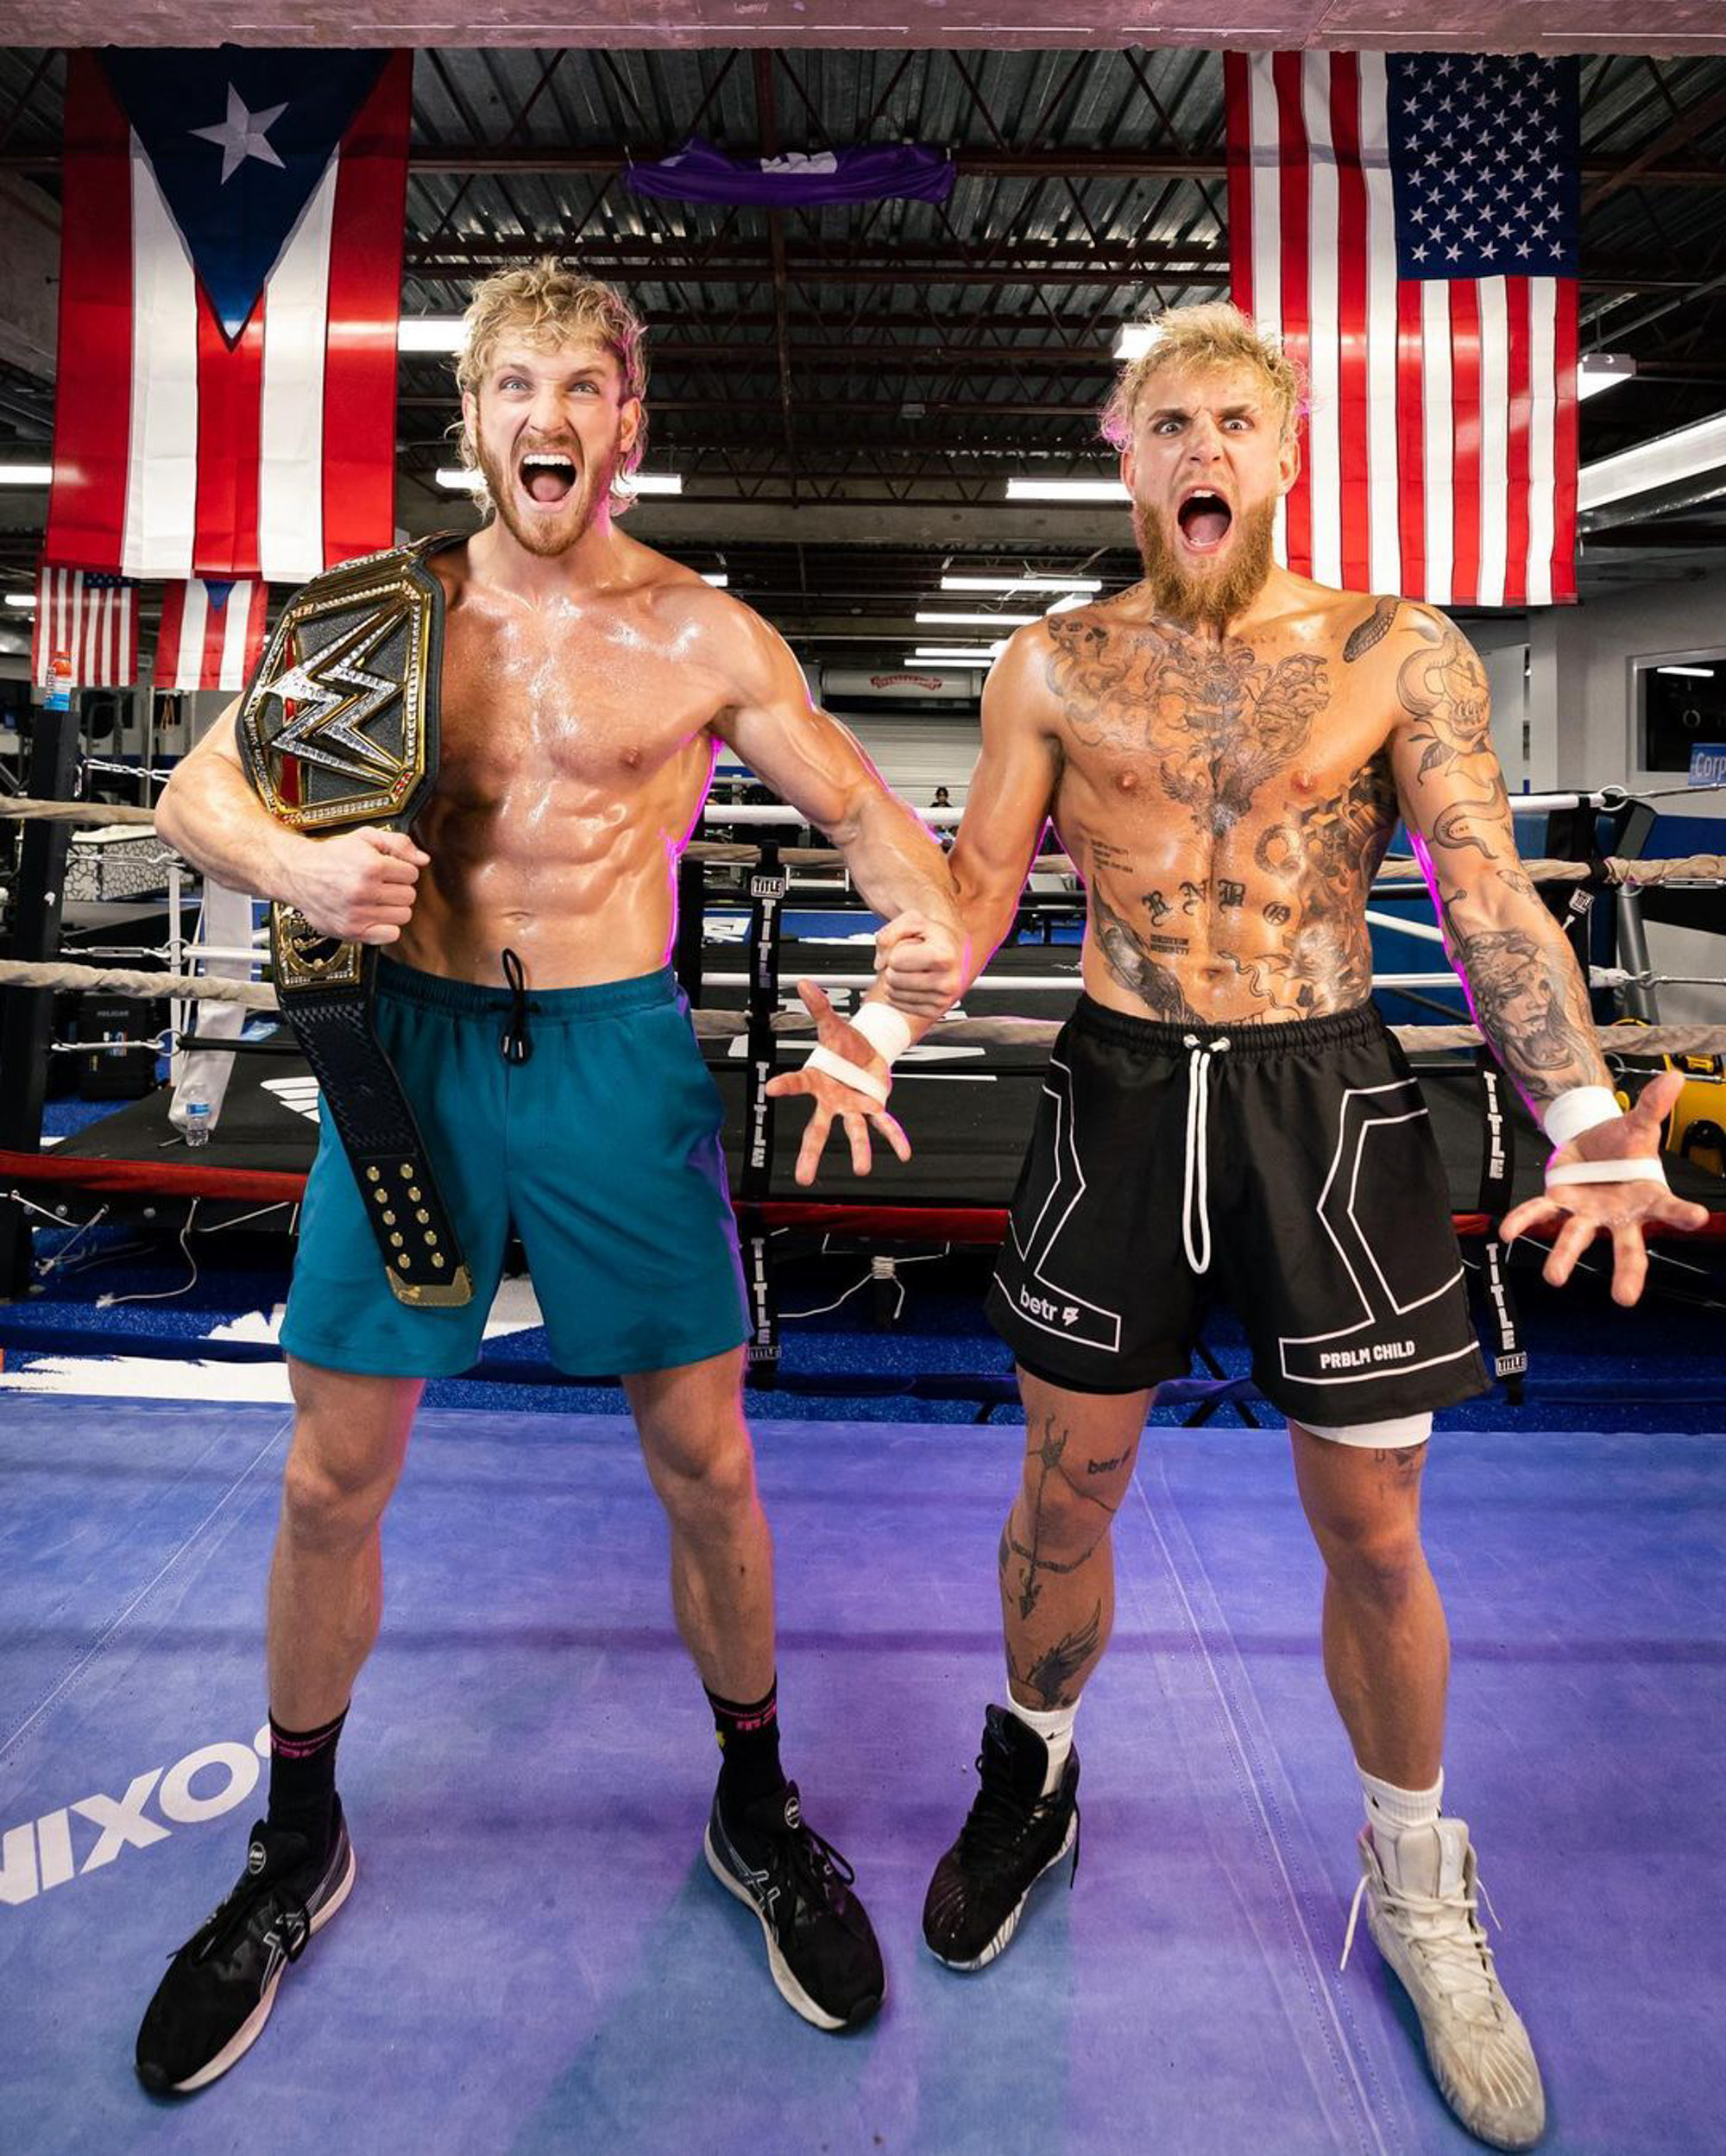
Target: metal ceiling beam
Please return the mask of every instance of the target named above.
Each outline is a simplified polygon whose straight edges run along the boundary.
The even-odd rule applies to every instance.
[[[1582,534],[1585,551],[1629,550],[1639,552],[1659,550],[1702,551],[1726,547],[1726,524],[1692,520],[1597,525]]]
[[[1690,109],[1655,136],[1641,151],[1617,163],[1616,168],[1591,181],[1584,175],[1581,210],[1585,215],[1619,187],[1630,184],[1651,184],[1651,174],[1662,154],[1683,147],[1726,117],[1726,90]]]
[[[769,211],[766,215],[772,276],[774,331],[782,433],[786,451],[795,473],[797,453],[793,414],[794,400],[790,339],[787,259],[783,214]],[[753,54],[753,88],[759,134],[765,157],[778,155],[778,132],[773,87],[773,54],[767,48],[758,48]]]
[[[1053,152],[958,147],[952,153],[961,175],[1008,179],[1134,180],[1162,178],[1206,180],[1227,176],[1223,155],[1152,148],[1076,148]],[[407,166],[411,175],[592,175],[625,173],[630,162],[654,162],[665,153],[644,145],[632,153],[620,145],[506,148],[442,143],[411,148]],[[1726,186],[1726,164],[1710,161],[1685,164],[1644,164],[1649,151],[1633,158],[1586,161],[1580,168],[1583,187],[1605,192],[1632,178],[1641,186],[1716,188]],[[37,148],[0,153],[0,170],[35,177],[58,176],[60,153]]]
[[[786,251],[785,274],[796,284],[1074,286],[1157,281],[1169,284],[1225,286],[1230,271],[1225,248],[1117,247],[1102,253],[1083,247],[1024,243],[1011,252],[989,249],[863,253],[836,246]],[[583,265],[595,275],[693,283],[770,283],[775,274],[773,252],[769,245],[733,243],[722,251],[692,243],[610,242],[577,234],[541,234],[532,238],[507,236],[471,240],[431,253],[409,244],[404,274],[425,281],[463,281],[496,265],[560,249],[579,249]],[[1651,273],[1646,265],[1595,265],[1578,281],[1584,289],[1693,293],[1695,279]]]

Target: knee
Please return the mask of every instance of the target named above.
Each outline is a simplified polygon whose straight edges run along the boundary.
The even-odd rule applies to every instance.
[[[1022,1490],[1018,1507],[1020,1520],[1033,1540],[1038,1554],[1057,1562],[1085,1556],[1107,1535],[1112,1522],[1112,1507],[1103,1496],[1079,1491],[1063,1478],[1047,1477],[1027,1482]]]
[[[669,1518],[680,1532],[696,1538],[724,1536],[753,1515],[759,1505],[753,1455],[747,1433],[740,1426],[716,1440],[696,1447],[646,1439],[653,1480]]]
[[[396,1478],[394,1465],[387,1471],[362,1470],[338,1465],[321,1457],[311,1447],[297,1446],[286,1465],[283,1479],[283,1519],[286,1529],[300,1546],[333,1553],[359,1546],[372,1534],[386,1507]]]
[[[1395,1610],[1405,1603],[1426,1573],[1426,1560],[1414,1523],[1345,1516],[1324,1522],[1316,1532],[1331,1581],[1352,1598],[1386,1610]]]

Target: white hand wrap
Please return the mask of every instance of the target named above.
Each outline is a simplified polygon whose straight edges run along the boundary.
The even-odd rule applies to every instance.
[[[1612,1089],[1602,1086],[1585,1085],[1571,1087],[1559,1094],[1541,1113],[1543,1132],[1555,1147],[1561,1147],[1585,1131],[1617,1118],[1622,1112]]]
[[[804,1069],[823,1072],[884,1106],[890,1094],[886,1081],[872,1071],[818,1044],[807,1058]]]
[[[890,1065],[910,1041],[911,1025],[897,1008],[882,1001],[866,1002],[849,1022]],[[804,1069],[822,1071],[885,1106],[890,1095],[888,1083],[876,1073],[817,1044],[808,1058]]]
[[[892,1004],[878,1000],[864,1002],[850,1021],[854,1027],[879,1052],[890,1067],[910,1043],[912,1029],[910,1022]]]
[[[1662,1161],[1654,1157],[1640,1157],[1608,1160],[1585,1160],[1548,1166],[1545,1180],[1548,1188],[1568,1184],[1600,1183],[1642,1179],[1667,1182]]]

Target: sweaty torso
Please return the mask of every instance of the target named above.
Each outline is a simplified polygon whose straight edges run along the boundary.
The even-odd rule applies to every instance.
[[[1134,612],[1134,595],[1052,618],[1046,675],[1061,764],[1055,826],[1088,886],[1084,983],[1096,999],[1140,1016],[1219,1022],[1299,1018],[1347,1009],[1367,999],[1372,978],[1365,898],[1398,816],[1387,746],[1395,702],[1389,631],[1395,605],[1288,579],[1288,598],[1264,624],[1218,641]]]
[[[526,600],[470,577],[463,548],[433,558],[448,599],[442,679],[440,758],[435,789],[413,834],[431,858],[397,953],[409,965],[469,980],[497,982],[506,946],[521,957],[529,987],[547,989],[630,978],[665,963],[675,925],[676,864],[706,794],[715,747],[708,728],[731,691],[709,659],[701,625],[702,581],[640,547],[629,557],[633,580],[595,595]]]

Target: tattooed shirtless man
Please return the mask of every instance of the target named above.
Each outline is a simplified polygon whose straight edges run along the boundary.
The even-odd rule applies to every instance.
[[[929,1888],[924,1933],[944,1963],[980,1970],[1010,1942],[1031,1886],[1076,1840],[1075,1708],[1110,1637],[1114,1598],[1110,1535],[1157,1381],[1183,1371],[1206,1291],[1228,1291],[1250,1335],[1256,1381],[1288,1419],[1298,1491],[1325,1562],[1324,1667],[1358,1767],[1368,1819],[1359,1851],[1369,1929],[1418,2011],[1437,2084],[1465,2126],[1496,2147],[1529,2147],[1545,2121],[1540,2073],[1477,1919],[1477,1865],[1465,1821],[1440,1812],[1447,1630],[1418,1533],[1418,1501],[1433,1412],[1483,1389],[1443,1176],[1417,1085],[1372,1006],[1366,898],[1400,812],[1423,861],[1482,1030],[1555,1144],[1545,1198],[1515,1209],[1506,1234],[1560,1221],[1546,1277],[1562,1283],[1597,1230],[1610,1231],[1619,1302],[1641,1292],[1646,1224],[1696,1225],[1702,1211],[1671,1197],[1654,1156],[1674,1080],[1656,1081],[1629,1115],[1617,1113],[1572,953],[1518,862],[1479,661],[1454,626],[1427,606],[1328,589],[1272,564],[1273,515],[1296,475],[1295,381],[1287,360],[1231,307],[1211,305],[1165,317],[1153,351],[1123,374],[1106,419],[1131,495],[1145,577],[1130,591],[1018,631],[992,674],[983,704],[983,747],[952,862],[978,970],[1007,928],[1045,817],[1052,815],[1088,890],[1082,1000],[1055,1047],[990,1308],[1017,1356],[1028,1428],[1024,1476],[998,1548],[1011,1708],[987,1708],[977,1801]]]

